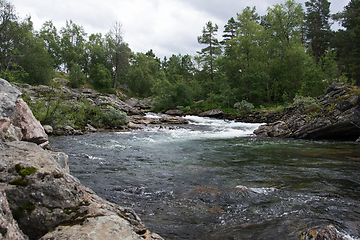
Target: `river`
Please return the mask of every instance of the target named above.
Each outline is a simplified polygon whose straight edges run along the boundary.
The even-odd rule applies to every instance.
[[[52,147],[69,154],[70,171],[85,185],[107,200],[134,209],[150,231],[158,233],[166,239],[299,239],[300,232],[331,224],[351,239],[360,239],[360,146],[351,142],[317,141],[252,137],[251,133],[260,125],[191,116],[186,117],[194,121],[189,124],[180,126],[149,126],[142,130],[127,132],[100,132],[77,136],[50,137]]]

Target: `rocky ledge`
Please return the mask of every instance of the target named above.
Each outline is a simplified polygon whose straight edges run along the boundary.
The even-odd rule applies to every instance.
[[[312,101],[300,101],[285,108],[281,117],[278,121],[261,126],[253,132],[259,137],[280,137],[289,138],[312,139],[354,140],[360,137],[360,89],[356,87],[335,84],[328,87],[326,94],[317,98]]]
[[[0,196],[0,239],[94,239],[123,239],[127,240],[144,239],[162,239],[159,235],[152,233],[147,229],[133,210],[109,202],[101,198],[90,189],[82,185],[79,180],[69,174],[68,157],[65,153],[53,152],[47,149],[48,139],[40,123],[35,119],[27,105],[19,98],[20,92],[4,80],[0,79]]]

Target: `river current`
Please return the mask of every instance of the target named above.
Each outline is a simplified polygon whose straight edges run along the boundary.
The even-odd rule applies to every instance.
[[[68,153],[71,173],[102,197],[120,205],[133,208],[150,231],[156,232],[166,239],[299,239],[300,233],[313,228],[326,226],[331,224],[351,239],[360,239],[360,146],[348,142],[295,140],[291,139],[257,138],[250,135],[260,125],[191,116],[186,117],[193,120],[190,124],[178,126],[149,126],[142,130],[127,132],[100,132],[77,136],[50,137],[53,148]]]

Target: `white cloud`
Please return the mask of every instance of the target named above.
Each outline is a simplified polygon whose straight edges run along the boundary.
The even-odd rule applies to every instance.
[[[197,36],[201,35],[203,27],[209,21],[218,24],[219,28],[218,38],[221,37],[223,27],[231,17],[236,17],[236,13],[240,12],[247,6],[251,7],[256,6],[257,12],[261,15],[265,14],[268,7],[278,3],[282,3],[286,0],[164,0],[64,0],[60,1],[56,0],[9,0],[15,7],[20,17],[24,18],[26,15],[30,15],[34,24],[35,29],[39,30],[44,22],[48,20],[52,20],[58,30],[65,26],[66,20],[71,20],[75,23],[84,27],[85,31],[90,34],[100,32],[104,34],[108,32],[110,28],[115,21],[121,21],[124,31],[124,39],[129,45],[133,52],[146,52],[152,48],[156,56],[162,57],[180,53],[194,55],[196,51],[202,48],[197,42]],[[348,0],[338,0],[330,6],[333,13],[342,11]],[[303,3],[307,0],[302,0],[299,2]]]

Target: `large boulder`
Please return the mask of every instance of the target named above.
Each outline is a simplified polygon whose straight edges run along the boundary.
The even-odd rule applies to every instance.
[[[0,141],[26,141],[33,142],[45,148],[49,145],[48,137],[39,121],[36,119],[27,105],[20,97],[21,93],[20,91],[13,87],[4,79],[0,79]]]
[[[284,109],[284,112],[280,121],[261,126],[253,132],[258,136],[281,137],[288,137],[304,139],[332,139],[355,140],[360,136],[360,88],[343,85],[331,85],[328,89],[326,94],[317,98],[314,102],[308,103],[304,102],[296,105],[292,105]]]
[[[205,117],[220,118],[223,116],[223,112],[219,109],[211,109],[213,110],[206,111],[199,114],[200,117]]]
[[[24,240],[29,238],[25,235],[23,233],[18,226],[17,222],[14,220],[8,204],[8,202],[6,198],[6,195],[3,189],[0,189],[0,210],[1,208],[0,215],[0,239],[3,240]]]
[[[4,189],[12,213],[23,233],[31,239],[129,239],[161,239],[161,237],[148,231],[135,212],[131,209],[122,207],[107,201],[99,197],[90,189],[82,185],[79,180],[69,174],[66,157],[43,149],[33,143],[18,141],[16,142],[0,143],[0,188]]]

